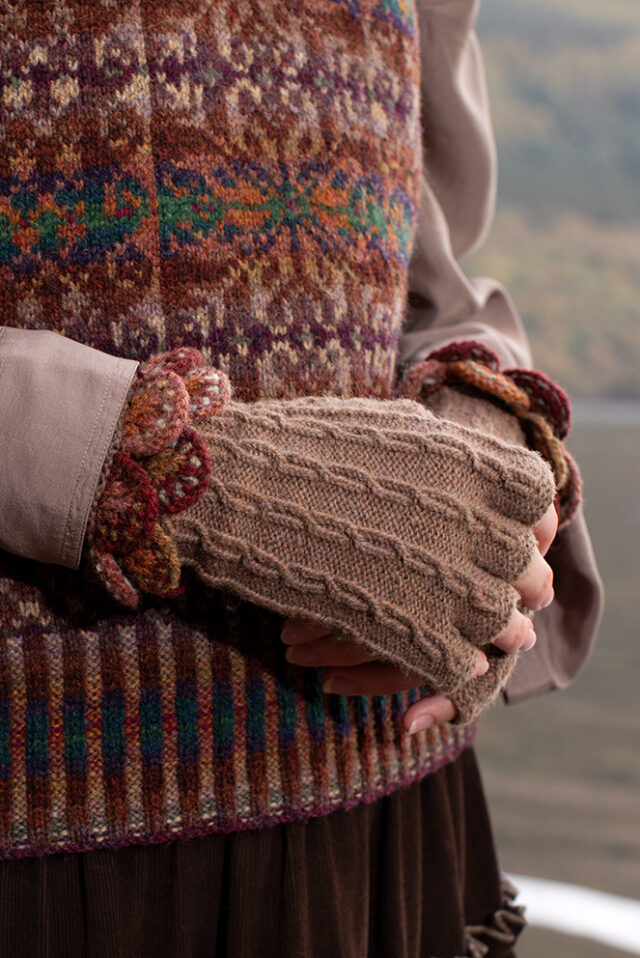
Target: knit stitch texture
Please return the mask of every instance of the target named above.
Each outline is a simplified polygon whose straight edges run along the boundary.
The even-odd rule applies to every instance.
[[[60,1],[44,4],[19,0],[0,9],[0,314],[5,325],[51,329],[109,353],[143,361],[173,348],[192,347],[228,375],[238,401],[314,395],[389,397],[397,345],[406,299],[408,262],[415,228],[421,164],[416,16],[412,0],[268,0]],[[289,667],[279,640],[280,616],[192,583],[176,601],[147,600],[137,612],[124,612],[76,573],[0,555],[0,855],[11,857],[139,843],[301,820],[376,798],[451,762],[473,738],[473,728],[444,727],[407,739],[401,728],[402,711],[421,694],[349,699],[323,696],[319,672]]]
[[[230,403],[220,415],[202,426],[212,466],[210,485],[194,507],[164,521],[182,561],[194,567],[207,584],[222,587],[280,613],[320,622],[331,631],[364,646],[367,651],[419,674],[424,684],[456,700],[456,692],[472,678],[476,663],[474,645],[486,645],[504,629],[520,598],[513,585],[531,561],[536,545],[531,528],[551,504],[555,489],[550,471],[538,455],[437,418],[413,401],[313,398],[286,402]],[[457,720],[468,723],[487,702],[466,697]]]

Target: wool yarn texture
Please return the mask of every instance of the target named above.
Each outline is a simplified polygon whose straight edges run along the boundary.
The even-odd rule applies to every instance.
[[[230,379],[238,403],[312,396],[387,398],[392,395],[399,334],[402,330],[421,182],[420,71],[415,3],[395,0],[218,0],[214,3],[166,0],[161,4],[65,0],[50,4],[17,0],[0,8],[0,224],[0,309],[3,325],[47,328],[113,355],[145,362],[163,352],[192,347]],[[0,555],[0,856],[9,858],[157,842],[309,819],[374,799],[418,780],[452,761],[474,740],[474,726],[442,726],[407,737],[401,715],[425,693],[421,687],[390,696],[324,696],[318,670],[293,669],[284,659],[278,614],[202,583],[188,567],[186,589],[173,599],[142,593],[136,610],[117,603],[99,586],[70,571]],[[139,505],[130,481],[141,473],[130,467],[119,486]],[[141,509],[139,516],[144,535],[159,523]],[[153,488],[172,497],[171,483]]]
[[[468,394],[455,387],[443,385],[436,391],[431,392],[421,400],[422,406],[438,417],[462,425],[510,444],[522,447],[527,447],[527,440],[517,417],[491,400]],[[504,689],[520,658],[520,654],[506,654],[491,643],[482,647],[489,664],[488,672],[467,683],[456,692],[456,705],[460,714],[477,714],[495,701]],[[533,619],[533,613],[519,601],[518,608]]]
[[[230,398],[231,388],[225,373],[203,365],[202,353],[192,348],[180,348],[160,355],[140,366],[118,429],[106,459],[93,508],[89,517],[85,553],[85,566],[119,603],[134,609],[138,607],[141,591],[164,597],[173,597],[179,593],[181,568],[176,546],[158,521],[166,514],[177,514],[192,506],[205,491],[210,477],[210,464],[207,448],[197,430],[198,425],[220,413]]]
[[[538,455],[439,419],[412,401],[315,398],[281,402],[229,403],[219,415],[201,427],[211,463],[210,485],[194,506],[162,523],[176,545],[181,562],[194,568],[201,580],[279,613],[319,622],[380,658],[420,675],[425,685],[456,700],[456,691],[470,682],[476,665],[474,646],[485,646],[504,629],[519,599],[513,584],[531,561],[536,544],[531,529],[552,501],[555,489],[550,471]],[[487,697],[466,695],[457,720],[462,725],[476,718]]]
[[[576,513],[582,501],[582,484],[579,468],[563,444],[571,428],[571,408],[568,396],[561,387],[540,371],[516,368],[501,371],[499,357],[482,343],[471,340],[451,343],[401,371],[394,395],[424,399],[435,395],[448,384],[482,398],[490,398],[519,421],[527,445],[539,452],[551,466],[556,484],[556,507],[560,530],[566,527]]]

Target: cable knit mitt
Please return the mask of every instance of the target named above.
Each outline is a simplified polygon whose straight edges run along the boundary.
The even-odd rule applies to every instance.
[[[422,676],[426,685],[452,697],[472,676],[476,662],[473,645],[484,646],[504,628],[519,597],[512,585],[528,565],[536,545],[531,529],[553,499],[554,485],[550,471],[538,455],[435,417],[413,400],[306,398],[288,401],[231,402],[199,429],[212,467],[208,488],[191,508],[161,517],[161,529],[175,543],[180,563],[192,567],[203,581],[282,614],[321,622],[336,634],[360,644],[369,652]],[[468,721],[474,716],[467,710],[458,721]]]
[[[484,398],[468,395],[453,387],[442,386],[440,390],[422,399],[424,407],[443,419],[474,429],[482,433],[519,446],[526,446],[526,438],[517,418],[511,413]],[[489,669],[484,675],[472,679],[457,690],[453,699],[459,712],[454,724],[466,724],[495,702],[505,687],[519,660],[520,655],[508,654],[489,643],[482,647],[489,661]],[[521,610],[527,612],[520,603]]]

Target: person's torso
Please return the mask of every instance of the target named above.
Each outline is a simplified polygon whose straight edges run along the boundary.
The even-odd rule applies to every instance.
[[[226,369],[239,399],[317,394],[389,396],[404,308],[420,177],[418,62],[415,14],[411,0],[167,0],[159,3],[92,0],[33,3],[21,0],[0,12],[0,323],[53,330],[113,354],[139,359],[183,344],[198,347],[212,363]],[[419,692],[369,699],[322,696],[319,672],[289,667],[278,639],[279,617],[196,586],[183,599],[124,614],[76,573],[0,554],[0,855],[11,857],[151,841],[300,820],[356,804],[409,783],[456,757],[473,736],[473,730],[444,727],[407,739],[400,716]]]

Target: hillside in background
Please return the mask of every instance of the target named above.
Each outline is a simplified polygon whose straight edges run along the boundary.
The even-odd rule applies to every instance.
[[[499,154],[499,202],[497,218],[488,243],[465,265],[471,273],[494,276],[504,282],[514,298],[529,331],[537,364],[566,386],[574,397],[640,398],[640,330],[638,324],[640,283],[640,10],[635,0],[484,0],[478,24],[486,65]]]

